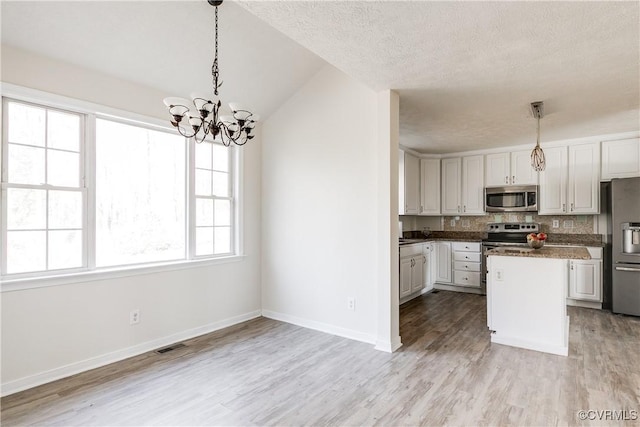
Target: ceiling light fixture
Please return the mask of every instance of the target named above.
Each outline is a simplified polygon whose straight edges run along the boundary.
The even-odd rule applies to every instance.
[[[542,101],[531,103],[531,110],[534,116],[537,120],[537,140],[536,145],[531,154],[531,164],[534,170],[539,172],[545,170],[546,165],[544,152],[540,146],[540,120],[544,115],[544,105]]]
[[[259,117],[235,103],[229,103],[233,116],[220,115],[220,108],[222,104],[218,96],[218,90],[223,83],[219,80],[218,53],[218,7],[224,2],[220,0],[207,0],[210,5],[215,7],[215,55],[211,71],[214,90],[214,97],[210,98],[197,94],[192,94],[193,111],[189,107],[190,101],[183,98],[173,97],[165,98],[164,102],[172,117],[171,123],[178,131],[182,135],[188,138],[194,138],[196,142],[202,143],[209,134],[215,140],[221,142],[228,147],[231,143],[242,145],[254,138],[252,132]],[[192,131],[180,124],[186,116]]]

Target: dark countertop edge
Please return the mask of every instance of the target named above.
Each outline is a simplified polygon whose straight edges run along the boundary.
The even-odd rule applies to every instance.
[[[431,237],[423,239],[411,239],[414,240],[418,240],[420,241],[398,243],[401,246],[405,246],[413,244],[418,244],[431,242],[436,241],[466,242],[481,242],[484,240],[481,238],[459,238],[437,237]],[[565,246],[588,247],[599,247],[601,248],[605,246],[605,243],[599,242],[555,242],[547,240],[546,244],[549,246],[556,246],[560,247]]]

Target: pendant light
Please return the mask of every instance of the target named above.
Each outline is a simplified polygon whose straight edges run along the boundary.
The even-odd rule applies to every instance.
[[[203,142],[208,135],[227,146],[231,144],[242,145],[254,138],[252,132],[259,117],[235,103],[230,103],[229,106],[232,112],[232,116],[220,115],[220,108],[222,104],[218,96],[218,91],[222,83],[219,79],[218,54],[218,7],[224,2],[221,0],[207,0],[209,4],[215,8],[215,56],[211,70],[214,96],[210,97],[196,94],[192,94],[192,102],[182,98],[170,97],[163,100],[172,118],[171,123],[183,137],[194,138],[197,143]],[[184,118],[188,122],[187,126],[180,125]],[[192,103],[191,110],[188,104]]]
[[[537,140],[536,145],[531,154],[531,162],[532,168],[536,171],[540,172],[545,170],[546,165],[544,152],[540,146],[540,120],[544,115],[544,105],[542,101],[531,103],[531,110],[534,116],[537,120]]]

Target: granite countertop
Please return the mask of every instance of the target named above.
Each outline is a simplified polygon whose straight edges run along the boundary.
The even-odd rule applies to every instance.
[[[539,258],[568,259],[587,260],[592,259],[587,249],[583,247],[548,247],[546,246],[540,249],[524,248],[502,247],[497,248],[487,251],[487,255],[500,256],[528,257]]]
[[[426,237],[419,231],[411,231],[403,233],[408,241],[404,242],[400,242],[400,246],[422,243],[431,241],[480,242],[487,237],[487,232],[481,232],[443,231],[431,231]],[[576,246],[603,247],[602,238],[600,234],[572,234],[548,233],[547,246]]]

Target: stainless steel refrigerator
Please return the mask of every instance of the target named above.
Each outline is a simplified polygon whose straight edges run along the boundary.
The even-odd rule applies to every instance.
[[[612,311],[616,313],[640,316],[640,178],[625,178],[611,180],[611,218],[610,226],[611,240],[611,254],[612,262],[611,277]]]

